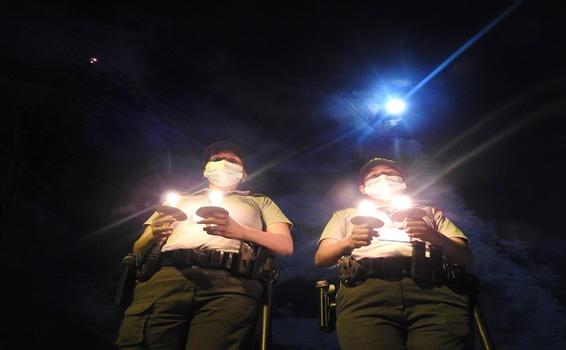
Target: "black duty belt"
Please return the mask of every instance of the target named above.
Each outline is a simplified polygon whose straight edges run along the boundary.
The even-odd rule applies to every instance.
[[[271,257],[266,254],[259,254],[247,252],[240,249],[240,252],[231,252],[219,250],[178,249],[178,250],[163,252],[160,257],[160,266],[173,266],[177,268],[194,267],[221,269],[226,270],[237,276],[255,279],[265,279],[270,278],[274,268]]]
[[[205,250],[183,249],[163,252],[161,256],[161,266],[168,266],[183,267],[196,266],[206,268],[227,269],[227,270],[231,269],[235,261],[239,261],[237,252],[230,252],[219,250]]]
[[[366,277],[386,278],[405,277],[411,275],[412,259],[411,257],[392,257],[388,258],[370,258],[362,259],[358,262],[366,269]]]
[[[339,259],[337,266],[340,280],[347,286],[355,285],[360,282],[362,282],[367,278],[379,278],[384,279],[410,277],[417,281],[436,284],[442,284],[448,279],[452,279],[447,265],[440,260],[436,259],[426,258],[415,259],[415,257],[397,257],[375,258],[366,258],[357,260],[352,256],[344,256]]]

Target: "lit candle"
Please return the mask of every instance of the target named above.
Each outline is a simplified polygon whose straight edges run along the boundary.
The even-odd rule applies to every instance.
[[[364,200],[359,203],[356,215],[350,219],[350,222],[355,225],[360,225],[367,224],[374,228],[378,228],[384,225],[384,222],[380,216],[377,209],[371,201],[367,200]]]
[[[223,198],[223,192],[219,191],[209,191],[208,195],[210,203],[213,206],[221,207],[222,202]]]
[[[222,207],[223,197],[224,193],[221,191],[208,191],[208,200],[211,206],[204,206],[199,208],[195,211],[196,215],[202,218],[206,218],[211,216],[217,213],[224,213],[228,215],[227,210]]]
[[[357,215],[362,216],[367,216],[376,217],[377,215],[377,211],[375,207],[371,201],[368,200],[364,200],[360,202],[358,206]]]
[[[407,209],[412,207],[413,205],[412,201],[410,197],[405,195],[400,195],[392,198],[391,202],[391,206],[395,209]]]
[[[176,207],[180,199],[180,197],[178,194],[178,193],[171,191],[173,192],[169,192],[166,194],[165,201],[164,205],[167,205],[172,207]]]
[[[422,209],[415,206],[410,197],[403,195],[392,198],[391,205],[394,211],[391,215],[391,219],[395,221],[401,222],[405,219],[419,219],[425,216],[426,212]]]
[[[166,194],[164,203],[162,205],[158,206],[156,210],[161,213],[174,216],[177,221],[187,220],[187,216],[181,209],[177,208],[178,203],[180,200],[180,196],[178,193],[171,191]]]

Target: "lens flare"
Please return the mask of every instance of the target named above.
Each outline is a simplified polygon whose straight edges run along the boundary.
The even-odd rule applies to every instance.
[[[368,200],[364,200],[359,203],[358,208],[357,214],[360,216],[364,216],[377,217],[377,211],[375,207],[371,201]]]
[[[216,206],[221,206],[223,197],[223,193],[220,191],[209,191],[208,195],[209,199],[211,205]]]
[[[407,209],[412,207],[413,205],[412,201],[410,197],[405,195],[400,195],[392,198],[391,202],[391,206],[395,209]]]
[[[167,193],[165,198],[165,202],[164,204],[172,207],[176,207],[180,199],[180,197],[178,193],[172,191]]]

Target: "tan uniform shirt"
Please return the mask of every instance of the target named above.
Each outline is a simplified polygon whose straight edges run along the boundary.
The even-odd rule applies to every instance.
[[[204,225],[195,223],[203,219],[196,214],[197,209],[204,206],[212,206],[207,194],[207,189],[191,194],[183,194],[176,206],[187,214],[187,220],[177,222],[176,226],[161,251],[168,251],[180,249],[216,249],[237,252],[241,241],[209,234],[203,230]],[[253,196],[246,191],[238,191],[224,195],[220,206],[228,211],[230,216],[238,223],[255,229],[262,230],[274,223],[286,223],[292,225],[290,221],[270,198],[261,195]],[[154,213],[144,224],[150,224],[158,213]]]
[[[378,215],[384,222],[384,226],[378,229],[379,237],[373,237],[370,246],[362,247],[352,250],[352,256],[357,259],[368,258],[403,256],[411,256],[412,250],[409,238],[401,228],[401,223],[390,220],[389,212],[389,208],[380,208],[382,215]],[[349,220],[358,213],[356,208],[348,208],[335,212],[323,231],[319,240],[319,244],[323,239],[332,239],[339,240],[351,234],[354,225]],[[468,241],[468,239],[463,232],[444,215],[439,209],[428,207],[421,207],[428,214],[422,219],[432,228],[450,238],[454,237],[458,237]]]

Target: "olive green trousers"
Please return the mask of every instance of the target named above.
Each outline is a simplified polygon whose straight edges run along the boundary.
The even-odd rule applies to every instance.
[[[175,350],[189,349],[207,350],[248,349],[257,322],[258,306],[262,292],[262,284],[256,280],[234,277],[224,270],[193,268],[178,270],[173,267],[163,267],[150,280],[136,284],[133,302],[125,311],[116,344],[123,349],[159,349]]]
[[[387,279],[369,278],[358,286],[350,287],[341,286],[337,293],[337,332],[341,349],[346,350],[376,349],[393,350],[405,349],[412,350],[468,350],[474,348],[474,334],[468,294],[458,294],[447,286],[419,286],[410,277],[395,279]]]

